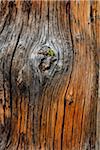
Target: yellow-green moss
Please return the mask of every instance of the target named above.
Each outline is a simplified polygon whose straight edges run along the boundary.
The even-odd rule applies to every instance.
[[[48,56],[55,56],[55,53],[53,49],[49,48],[48,52]]]

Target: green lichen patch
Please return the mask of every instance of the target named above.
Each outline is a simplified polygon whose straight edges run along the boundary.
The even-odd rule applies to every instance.
[[[48,52],[48,56],[53,56],[51,57],[55,56],[55,53],[53,49],[49,48]]]

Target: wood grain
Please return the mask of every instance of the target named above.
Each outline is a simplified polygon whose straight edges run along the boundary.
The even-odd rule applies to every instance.
[[[41,149],[50,150],[90,150],[95,149],[96,144],[99,137],[96,129],[97,125],[96,124],[98,93],[99,57],[99,51],[100,47],[99,42],[99,8],[98,10],[99,1],[93,1],[93,2],[82,0],[84,1],[53,1],[49,0],[41,1],[43,0],[35,1],[36,0],[26,1],[17,0],[13,1],[1,0],[0,3],[0,150],[37,150]],[[54,55],[53,55],[47,52],[52,50]]]

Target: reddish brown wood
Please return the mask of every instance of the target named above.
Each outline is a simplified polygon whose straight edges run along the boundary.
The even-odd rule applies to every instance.
[[[55,1],[48,0],[50,1],[24,1],[18,0],[12,1],[2,0],[0,3],[0,150],[8,149],[13,150],[37,150],[41,149],[52,150],[90,150],[94,149],[99,138],[96,122],[97,124],[97,118],[98,82],[99,66],[98,68],[99,58],[99,51],[100,47],[99,42],[99,27],[100,23],[99,8],[100,2],[95,0],[92,2],[83,0],[83,1]],[[48,53],[48,50],[53,51],[54,55]]]

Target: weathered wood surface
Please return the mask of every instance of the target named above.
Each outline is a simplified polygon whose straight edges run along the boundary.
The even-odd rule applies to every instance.
[[[99,24],[100,17],[99,14],[99,1],[94,1],[90,3],[90,1],[54,1],[23,1],[19,0],[13,1],[8,1],[4,0],[0,2],[0,150],[6,149],[9,150],[37,150],[41,149],[52,150],[88,150],[95,149],[96,140],[97,99],[98,101],[98,78],[99,70],[98,66],[99,58]],[[48,50],[51,50],[52,48],[54,55],[48,54]]]

